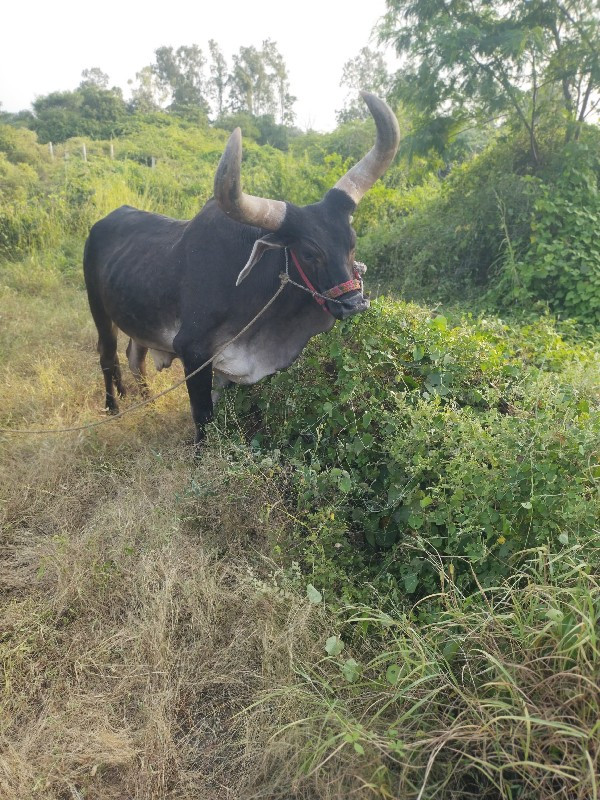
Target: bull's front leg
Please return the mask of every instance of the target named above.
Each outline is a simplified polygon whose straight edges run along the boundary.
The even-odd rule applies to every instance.
[[[195,426],[195,445],[199,445],[205,437],[205,426],[213,418],[212,383],[212,365],[208,365],[190,378],[186,382],[191,408],[192,415]],[[184,370],[186,377],[192,374],[207,358],[191,359],[184,359]]]
[[[213,417],[212,386],[212,362],[195,374],[191,375],[210,357],[198,345],[198,337],[182,330],[176,336],[173,344],[175,351],[182,361],[186,378],[192,375],[186,382],[195,428],[195,444],[199,445],[205,437],[205,426]]]

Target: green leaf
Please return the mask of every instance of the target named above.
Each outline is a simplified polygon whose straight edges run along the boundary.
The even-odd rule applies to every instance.
[[[349,474],[345,471],[340,477],[338,481],[338,486],[342,492],[347,493],[351,491],[352,487],[352,481]]]
[[[307,593],[308,599],[311,604],[316,605],[321,603],[323,598],[321,593],[311,584],[307,584]]]
[[[449,661],[451,661],[459,649],[459,645],[456,641],[450,640],[452,641],[447,642],[444,647],[442,651],[444,657]]]
[[[400,676],[401,668],[398,664],[392,664],[387,667],[386,673],[386,678],[387,682],[393,685],[395,684]]]
[[[558,538],[559,542],[564,546],[568,545],[569,541],[568,533],[564,532],[558,536]]]
[[[415,345],[413,349],[413,361],[418,362],[422,360],[425,352],[423,347],[419,345]]]
[[[360,755],[364,755],[365,752],[363,747],[360,743],[356,742],[355,741],[353,746],[355,751]]]
[[[556,608],[548,608],[545,613],[546,617],[553,622],[561,622],[564,616],[563,612]]]
[[[339,636],[335,635],[328,638],[325,645],[325,649],[329,656],[336,656],[340,654],[344,648],[345,644],[344,643]]]
[[[532,503],[528,501],[526,502],[521,502],[521,506],[525,509],[527,510],[531,510],[532,508]]]
[[[404,583],[407,593],[412,594],[416,589],[418,585],[418,576],[415,574],[409,574],[404,579]]]
[[[359,663],[355,659],[351,658],[345,661],[342,667],[342,675],[348,682],[353,683],[359,678],[361,668]]]

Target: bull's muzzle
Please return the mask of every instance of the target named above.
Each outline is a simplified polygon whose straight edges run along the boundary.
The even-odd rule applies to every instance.
[[[336,319],[343,320],[368,309],[371,302],[360,293],[358,293],[352,297],[342,298],[336,302],[328,299],[326,304],[329,311]]]

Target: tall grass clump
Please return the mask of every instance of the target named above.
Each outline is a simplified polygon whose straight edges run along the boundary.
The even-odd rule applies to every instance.
[[[346,797],[360,792],[377,797],[400,797],[408,799],[481,797],[493,800],[588,800],[599,796],[600,710],[599,586],[581,554],[553,559],[543,547],[524,571],[497,586],[464,597],[449,579],[432,610],[416,607],[409,613],[365,607],[344,607],[332,621],[318,661],[298,663],[295,684],[264,694],[256,709],[258,725],[262,707],[280,708],[279,729],[265,755],[266,772],[286,754],[288,767],[271,797],[286,797],[285,779],[319,797]]]

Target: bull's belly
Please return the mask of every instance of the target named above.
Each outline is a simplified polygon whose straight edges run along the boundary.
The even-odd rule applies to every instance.
[[[257,350],[250,347],[243,341],[229,346],[213,360],[213,368],[222,380],[245,385],[252,384],[273,373],[288,366],[295,358],[284,357],[280,354],[269,353],[265,350]]]
[[[147,348],[152,358],[157,371],[170,367],[173,361],[177,356],[174,350],[173,341],[178,330],[177,328],[160,330],[150,337],[148,336],[143,337],[134,335],[125,330],[124,331],[138,347]]]

